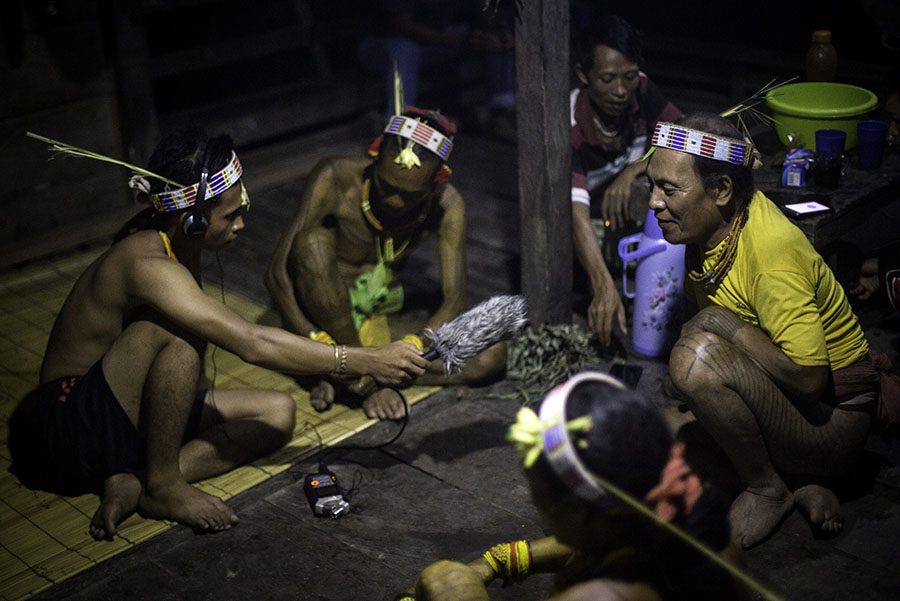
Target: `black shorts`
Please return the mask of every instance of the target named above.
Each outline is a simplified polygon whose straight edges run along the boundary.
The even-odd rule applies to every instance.
[[[82,376],[62,378],[46,383],[30,393],[19,403],[9,421],[9,444],[12,460],[10,470],[27,487],[68,495],[101,492],[104,481],[111,475],[143,468],[145,464],[144,442],[106,382],[100,360]],[[184,442],[196,436],[199,429],[205,391],[198,391],[185,429]]]

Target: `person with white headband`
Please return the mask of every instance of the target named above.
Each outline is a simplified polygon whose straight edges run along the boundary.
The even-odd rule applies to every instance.
[[[813,527],[828,535],[842,530],[840,502],[832,490],[835,479],[848,473],[860,457],[875,416],[879,378],[865,335],[832,271],[803,234],[761,191],[754,189],[752,170],[755,162],[753,146],[726,118],[701,112],[672,123],[657,124],[647,172],[653,187],[649,203],[668,243],[686,244],[686,295],[696,314],[685,324],[670,357],[667,391],[687,404],[701,428],[728,457],[743,486],[732,505],[730,519],[734,535],[745,548],[761,542],[772,533],[795,504],[804,511]]]
[[[439,112],[404,105],[398,97],[396,114],[389,119],[381,136],[374,141],[367,156],[343,156],[322,158],[309,176],[292,222],[285,228],[269,263],[265,280],[286,329],[313,339],[356,346],[385,343],[400,336],[422,346],[421,333],[437,329],[466,310],[466,223],[464,198],[448,179],[451,173],[447,163],[454,146],[455,125]],[[427,238],[436,235],[440,262],[440,304],[426,320],[398,320],[396,315],[404,306],[404,291],[398,276],[412,252]],[[309,384],[311,402],[317,410],[326,410],[342,392],[349,391],[349,399],[359,398],[368,417],[396,419],[404,416],[404,402],[394,390],[373,388],[369,377],[343,387],[327,377]],[[444,375],[441,360],[435,360],[426,375],[416,383],[433,385],[478,384],[502,376],[506,366],[506,346],[501,342],[480,353],[457,374]]]
[[[653,601],[676,599],[746,599],[747,588],[738,583],[735,575],[770,599],[775,597],[739,570],[740,550],[730,543],[726,516],[729,500],[722,491],[700,478],[688,462],[684,442],[674,442],[666,421],[651,402],[607,374],[585,370],[547,392],[536,415],[530,408],[522,408],[506,437],[519,448],[534,504],[550,537],[530,541],[522,540],[495,545],[469,564],[443,560],[429,565],[409,588],[395,597],[395,601],[486,601],[489,597],[488,583],[501,579],[505,585],[522,582],[533,573],[552,573],[556,575],[554,588],[546,597],[554,600],[575,599]]]
[[[369,375],[384,385],[402,385],[421,375],[428,363],[413,344],[399,342],[376,350],[322,344],[277,328],[250,323],[201,289],[200,257],[203,250],[215,251],[234,241],[242,230],[249,199],[242,182],[242,168],[228,136],[209,137],[196,127],[171,134],[157,146],[146,170],[38,136],[57,151],[126,165],[139,173],[131,182],[140,190],[138,198],[153,204],[128,224],[110,248],[89,265],[75,283],[55,321],[41,366],[39,387],[20,402],[10,420],[9,445],[13,460],[11,470],[25,485],[62,494],[100,493],[101,503],[88,528],[94,538],[112,540],[121,521],[136,511],[145,517],[177,521],[198,530],[217,531],[230,528],[239,518],[219,499],[189,484],[231,469],[277,449],[291,439],[296,409],[292,397],[277,390],[215,390],[203,374],[207,342],[227,349],[248,362],[274,370],[300,374],[333,373],[340,378]]]

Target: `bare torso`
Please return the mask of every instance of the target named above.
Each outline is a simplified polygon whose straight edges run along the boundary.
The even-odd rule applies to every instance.
[[[334,229],[336,236],[336,251],[339,272],[345,281],[352,281],[360,274],[371,269],[378,259],[377,243],[392,238],[397,251],[406,245],[404,252],[397,258],[400,265],[407,254],[425,239],[432,232],[427,226],[429,213],[441,209],[439,199],[430,199],[423,205],[390,216],[382,221],[383,231],[378,233],[366,219],[361,208],[365,170],[371,163],[371,158],[336,158],[334,163],[335,181],[333,214],[335,218]]]
[[[427,172],[405,171],[380,163],[368,174],[372,159],[364,157],[330,157],[320,161],[309,176],[291,225],[282,233],[266,273],[266,283],[282,316],[286,328],[301,335],[322,329],[343,344],[359,344],[349,297],[358,276],[372,269],[390,238],[395,254],[393,271],[399,271],[412,250],[434,231],[438,233],[443,303],[429,321],[428,327],[436,327],[457,315],[465,306],[465,211],[463,199],[452,185],[432,186]],[[372,211],[366,214],[362,206],[367,187]]]
[[[40,373],[40,383],[64,376],[82,375],[102,357],[142,304],[128,293],[128,277],[134,262],[140,260],[173,261],[165,253],[165,248],[159,233],[153,229],[135,233],[115,244],[91,264],[77,280],[59,313],[49,338]]]

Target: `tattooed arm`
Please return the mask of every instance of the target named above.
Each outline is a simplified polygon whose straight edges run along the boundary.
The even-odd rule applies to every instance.
[[[309,335],[311,330],[324,329],[340,343],[360,345],[353,321],[348,290],[338,272],[337,255],[337,238],[334,225],[341,197],[346,195],[348,173],[357,173],[332,158],[321,160],[310,174],[299,203],[297,212],[279,240],[268,267],[265,282],[281,315],[285,328],[301,335]]]

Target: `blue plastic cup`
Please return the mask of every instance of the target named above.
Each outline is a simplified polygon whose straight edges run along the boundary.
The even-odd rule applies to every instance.
[[[815,153],[825,156],[841,156],[844,152],[846,137],[846,132],[842,130],[832,129],[820,129],[815,132]]]
[[[882,161],[888,127],[888,123],[877,120],[864,120],[857,123],[858,141],[858,155],[859,167],[862,169],[876,169],[880,167]]]

